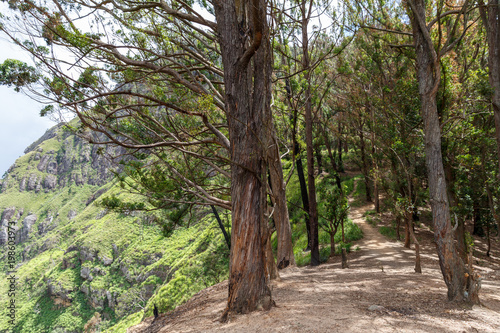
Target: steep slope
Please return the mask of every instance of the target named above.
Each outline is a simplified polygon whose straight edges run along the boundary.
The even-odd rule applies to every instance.
[[[425,226],[415,228],[421,243],[423,274],[414,273],[414,251],[403,247],[402,243],[388,239],[366,222],[362,214],[373,207],[371,203],[362,206],[350,208],[350,218],[363,229],[364,237],[353,244],[360,249],[348,255],[350,267],[342,270],[340,256],[330,258],[328,262],[317,267],[291,267],[279,272],[281,279],[273,282],[273,297],[277,306],[268,311],[260,311],[234,317],[226,323],[219,322],[227,302],[227,281],[202,291],[171,313],[161,315],[155,320],[151,317],[129,329],[127,333],[149,333],[246,332],[320,333],[329,332],[370,332],[377,333],[404,332],[408,333],[421,332],[436,333],[474,332],[495,333],[500,332],[500,248],[495,247],[490,258],[480,255],[481,261],[475,267],[483,278],[483,287],[480,294],[482,306],[471,306],[447,301],[447,289],[441,275],[432,232]]]
[[[195,213],[197,222],[189,228],[177,229],[169,238],[163,237],[157,222],[161,222],[163,211],[152,214],[133,212],[122,214],[109,212],[98,204],[101,196],[114,195],[132,200],[143,200],[125,192],[113,183],[113,172],[117,164],[107,159],[108,155],[121,153],[114,148],[90,145],[61,126],[56,126],[25,150],[25,155],[18,159],[1,180],[0,207],[0,319],[0,332],[90,332],[97,331],[124,332],[127,327],[140,321],[145,312],[151,314],[153,301],[161,311],[171,310],[200,290],[224,279],[227,273],[227,251],[209,211],[200,210]],[[11,286],[12,277],[16,278],[16,284]],[[15,304],[15,310],[9,309],[9,304]],[[14,322],[7,316],[15,314]]]

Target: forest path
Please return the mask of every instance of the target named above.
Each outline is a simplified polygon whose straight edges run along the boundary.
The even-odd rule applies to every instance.
[[[363,238],[354,244],[351,250],[359,246],[362,252],[362,256],[356,256],[356,260],[351,260],[351,268],[372,266],[380,268],[381,270],[385,267],[396,268],[400,269],[404,267],[411,266],[415,259],[414,251],[409,249],[404,248],[400,242],[395,242],[382,235],[377,228],[368,223],[364,215],[369,210],[374,209],[373,204],[369,203],[363,205],[358,207],[351,207],[349,213],[349,218],[363,230]],[[353,199],[349,197],[349,202],[352,203]]]
[[[351,207],[350,218],[361,227],[365,237],[353,245],[352,250],[359,246],[359,250],[348,253],[350,269],[341,269],[340,257],[336,256],[318,267],[291,267],[280,271],[280,279],[271,283],[273,298],[277,305],[269,311],[252,313],[234,317],[228,322],[223,324],[218,321],[225,308],[227,300],[227,281],[201,291],[185,304],[170,313],[163,314],[154,323],[151,317],[126,331],[129,333],[164,332],[294,332],[298,333],[349,332],[458,332],[500,332],[500,276],[500,271],[490,271],[489,284],[484,284],[481,297],[490,301],[491,306],[469,308],[447,301],[447,290],[440,273],[434,246],[431,242],[422,242],[422,264],[423,274],[416,274],[413,269],[414,263],[414,252],[403,247],[402,243],[389,240],[379,233],[377,229],[366,223],[362,214],[373,207],[370,203],[358,207]]]

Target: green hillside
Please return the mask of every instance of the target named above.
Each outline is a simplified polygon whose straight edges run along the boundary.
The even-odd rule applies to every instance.
[[[227,278],[228,251],[209,209],[196,211],[190,228],[179,228],[168,238],[164,237],[158,224],[162,219],[161,212],[151,213],[136,212],[122,213],[109,212],[99,204],[100,198],[113,194],[129,200],[142,200],[125,192],[113,182],[114,164],[105,158],[111,147],[101,148],[89,144],[57,125],[26,150],[25,155],[18,159],[1,180],[0,207],[1,220],[0,235],[1,248],[0,253],[0,332],[78,332],[91,331],[125,332],[126,328],[140,321],[144,315],[151,315],[154,302],[162,312],[172,309],[202,289]],[[14,297],[9,297],[9,251],[8,247],[9,225],[17,230],[15,237],[15,276],[17,280]],[[15,323],[11,325],[7,306],[15,299]]]

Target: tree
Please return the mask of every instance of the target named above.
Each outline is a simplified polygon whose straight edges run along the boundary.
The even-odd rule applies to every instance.
[[[305,109],[305,128],[307,159],[307,177],[309,209],[310,236],[311,238],[311,265],[315,266],[320,264],[319,251],[318,228],[318,218],[316,192],[314,162],[313,131],[313,127],[311,83],[309,44],[308,26],[313,10],[313,1],[302,1],[300,8],[302,19],[302,68],[304,71],[304,77],[306,84],[304,96],[305,100],[304,111]]]
[[[219,2],[214,4],[224,69],[226,111],[228,115],[229,134],[231,142],[232,181],[231,190],[233,206],[232,211],[232,228],[229,291],[227,313],[237,312],[242,313],[253,311],[260,307],[267,309],[272,305],[271,293],[267,283],[263,245],[266,199],[266,157],[265,150],[269,141],[269,130],[272,123],[270,115],[271,89],[271,52],[266,12],[266,3],[262,0],[255,0],[250,3]],[[251,31],[250,45],[246,45],[246,37],[244,31]],[[245,30],[235,28],[247,25]],[[253,66],[249,65],[253,59]]]
[[[486,5],[485,5],[483,0],[478,0],[480,15],[484,26],[486,30],[487,42],[489,47],[488,54],[488,63],[490,84],[493,91],[491,97],[491,101],[494,113],[496,130],[497,150],[499,167],[500,169],[500,5],[498,0],[489,0]]]
[[[457,15],[447,32],[447,37],[442,46],[440,37],[437,51],[429,30],[437,23],[441,32],[441,15],[449,15],[449,13],[442,13],[443,6],[438,6],[436,19],[427,24],[426,19],[426,3],[421,0],[409,0],[407,3],[412,25],[416,53],[417,73],[421,103],[421,110],[424,123],[426,162],[429,180],[430,201],[432,209],[435,237],[441,270],[448,289],[448,299],[453,300],[466,300],[475,303],[479,302],[478,295],[479,286],[471,269],[466,276],[466,268],[456,249],[451,221],[446,181],[443,165],[441,147],[441,129],[437,110],[436,97],[440,81],[440,59],[448,52],[454,48],[468,29],[467,25],[462,27],[462,32],[458,31],[459,20],[463,15],[465,23],[469,5],[467,1],[455,11]]]
[[[30,40],[23,41],[14,35],[15,28],[6,24],[1,27],[16,42],[34,55],[40,68],[48,73],[40,80],[46,90],[38,91],[61,108],[73,110],[85,127],[102,133],[105,139],[96,143],[114,143],[143,154],[152,154],[158,158],[154,162],[167,170],[171,179],[179,184],[201,204],[230,208],[232,212],[232,231],[228,307],[225,314],[249,312],[259,308],[268,308],[272,305],[265,251],[269,240],[266,195],[268,166],[273,165],[272,179],[276,204],[282,212],[285,199],[278,198],[278,193],[283,194],[278,150],[267,149],[272,142],[273,125],[270,108],[271,98],[271,53],[266,0],[255,0],[251,2],[228,1],[205,4],[205,10],[213,14],[215,22],[189,4],[174,2],[139,2],[124,0],[89,2],[76,0],[61,2],[55,0],[46,7],[34,1],[10,1],[10,5],[24,17],[16,22],[29,32]],[[231,179],[231,201],[217,190],[217,184],[198,173],[211,170]],[[167,148],[184,157],[199,158],[201,164],[191,161],[185,165],[191,172],[186,173],[159,148]],[[78,80],[60,67],[69,61],[57,56],[57,50],[64,47],[75,56],[70,68],[80,74]],[[84,33],[76,24],[82,10],[91,13],[90,32]],[[43,38],[49,47],[38,45]],[[92,31],[93,26],[106,33]],[[275,214],[285,220],[287,214]],[[286,253],[291,263],[293,254]],[[144,159],[144,167],[152,162]],[[54,108],[50,106],[43,111],[48,112]],[[217,121],[226,118],[227,124]]]
[[[292,126],[292,149],[296,164],[300,182],[303,206],[307,214],[306,219],[306,224],[308,232],[308,247],[311,251],[311,265],[320,265],[318,231],[318,219],[315,178],[316,178],[315,157],[321,160],[320,147],[321,138],[315,134],[315,124],[323,106],[323,101],[329,92],[330,85],[328,81],[331,73],[320,72],[320,67],[325,61],[338,55],[346,46],[350,39],[344,37],[342,32],[328,33],[328,28],[320,27],[313,25],[313,20],[318,13],[331,16],[333,22],[332,26],[338,27],[339,23],[333,14],[334,10],[329,8],[330,2],[318,3],[314,1],[306,0],[304,1],[280,2],[276,7],[281,9],[279,13],[284,17],[277,51],[280,55],[283,73],[280,79],[285,81],[286,99],[291,112]],[[304,135],[307,160],[307,190],[300,153],[299,134],[299,117],[303,114],[305,128]]]
[[[319,216],[319,226],[330,235],[330,257],[335,256],[335,236],[339,226],[343,225],[347,218],[349,207],[347,199],[343,194],[341,190],[337,187],[333,177],[330,177],[323,180],[322,184],[319,188],[320,198],[321,198],[320,205],[323,214]]]

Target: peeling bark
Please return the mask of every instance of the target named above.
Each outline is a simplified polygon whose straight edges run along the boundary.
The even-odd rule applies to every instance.
[[[264,214],[267,208],[266,195],[267,148],[269,143],[269,134],[273,122],[269,120],[271,96],[271,52],[266,14],[266,4],[264,0],[254,0],[250,2],[222,1],[213,2],[217,23],[217,29],[224,68],[225,96],[225,106],[228,117],[229,133],[231,145],[231,186],[232,216],[231,247],[228,301],[227,309],[221,319],[226,320],[231,313],[246,313],[259,309],[269,309],[273,303],[267,277],[265,247],[267,234],[262,234],[268,224]]]

